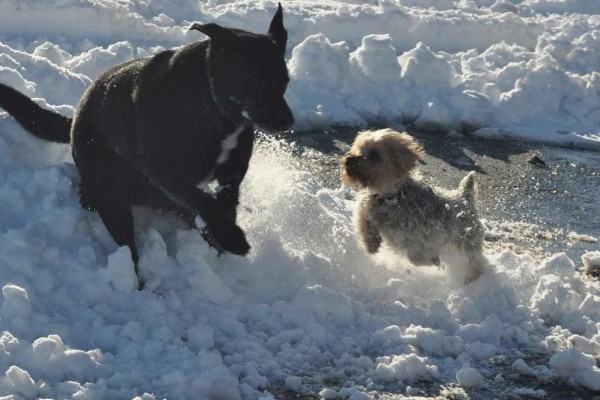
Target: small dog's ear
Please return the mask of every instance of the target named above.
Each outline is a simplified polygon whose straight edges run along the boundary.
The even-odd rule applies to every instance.
[[[268,36],[272,38],[278,46],[283,54],[285,51],[288,36],[283,24],[283,13],[281,3],[279,3],[277,12],[275,14],[271,22],[268,33]]]
[[[232,32],[228,29],[221,26],[215,23],[202,24],[194,23],[189,27],[189,30],[196,30],[201,32],[206,35],[216,43],[224,45],[228,43],[232,40],[233,36]]]

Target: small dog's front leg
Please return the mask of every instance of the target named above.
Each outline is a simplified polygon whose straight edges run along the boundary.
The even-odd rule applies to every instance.
[[[407,251],[407,256],[409,260],[413,265],[418,266],[429,266],[431,265],[440,266],[441,262],[439,255],[431,256],[430,253],[425,249],[411,249]]]
[[[377,252],[381,244],[382,239],[374,224],[370,221],[363,215],[359,212],[356,225],[357,231],[361,240],[363,245],[369,254],[373,254]]]

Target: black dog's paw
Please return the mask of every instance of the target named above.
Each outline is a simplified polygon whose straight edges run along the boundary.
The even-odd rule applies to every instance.
[[[203,230],[202,235],[209,245],[217,250],[220,256],[223,252],[227,252],[238,255],[245,255],[250,251],[250,246],[247,241],[244,233],[241,228],[234,224],[224,226],[220,224],[216,226],[207,227]]]
[[[218,233],[219,237],[215,231],[215,236],[217,240],[225,250],[231,253],[238,255],[245,255],[250,251],[250,246],[246,239],[245,235],[241,228],[234,224],[230,227]]]

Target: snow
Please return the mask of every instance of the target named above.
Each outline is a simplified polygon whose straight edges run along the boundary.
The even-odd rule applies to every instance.
[[[287,376],[285,380],[286,387],[295,392],[299,392],[302,388],[302,378],[297,376]]]
[[[554,355],[550,360],[549,365],[557,374],[574,378],[580,384],[593,390],[600,391],[600,370],[596,365],[595,357],[584,354],[577,348],[572,348],[562,351]]]
[[[136,208],[136,233],[145,288],[138,292],[128,249],[116,247],[97,214],[82,210],[77,195],[78,176],[67,147],[35,140],[4,113],[0,123],[0,396],[93,399],[272,399],[273,386],[326,398],[369,399],[374,391],[388,390],[413,395],[431,383],[477,389],[510,382],[511,374],[526,374],[530,380],[566,382],[599,392],[600,372],[594,360],[600,355],[600,286],[579,271],[579,262],[562,253],[540,260],[508,251],[487,254],[494,267],[480,279],[465,287],[437,268],[413,268],[392,257],[369,258],[358,246],[351,223],[353,201],[344,189],[325,189],[313,175],[298,168],[285,145],[265,137],[258,146],[242,189],[240,220],[253,247],[249,257],[218,256],[195,230],[186,230],[173,218]],[[599,5],[594,1],[507,0],[489,1],[416,0],[352,2],[306,1],[284,3],[289,39],[287,58],[291,79],[287,97],[296,118],[296,131],[338,125],[394,124],[485,137],[504,137],[600,149],[600,33]],[[82,92],[99,73],[116,63],[202,38],[186,29],[191,21],[210,22],[264,32],[276,3],[257,1],[74,1],[48,2],[0,0],[0,81],[25,92],[43,105],[71,116]],[[598,269],[598,251],[582,255],[584,267]],[[518,387],[510,392],[543,399],[545,391]],[[598,237],[573,233],[569,239],[589,241]],[[494,361],[505,359],[508,366],[502,371]]]
[[[456,373],[456,378],[460,386],[468,388],[473,387],[478,387],[484,384],[483,378],[476,368],[468,367],[460,370]]]
[[[582,255],[582,262],[585,268],[588,273],[600,274],[600,251],[591,251],[593,252],[588,252]]]
[[[374,123],[385,124],[402,122],[419,128],[447,132],[456,130],[484,137],[504,137],[599,149],[600,143],[598,130],[600,98],[600,21],[597,16],[599,6],[593,1],[513,1],[428,1],[396,0],[355,4],[351,2],[316,2],[305,0],[286,4],[285,21],[289,34],[287,57],[292,80],[287,95],[296,119],[296,130],[320,128],[341,124],[363,126]],[[198,39],[198,33],[186,31],[192,21],[220,23],[260,32],[265,30],[274,4],[251,0],[200,4],[178,1],[169,6],[157,1],[105,1],[44,3],[29,0],[16,3],[8,1],[0,2],[1,80],[29,94],[44,98],[51,105],[72,107],[91,80],[111,65]],[[51,19],[42,16],[48,13],[55,16]]]
[[[131,258],[131,250],[125,246],[120,248],[115,252],[108,255],[107,273],[109,278],[108,278],[114,289],[116,291],[120,293],[130,293],[137,288],[137,277],[134,270],[134,264]]]

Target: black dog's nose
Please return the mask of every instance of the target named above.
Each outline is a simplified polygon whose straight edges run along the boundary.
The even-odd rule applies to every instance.
[[[292,113],[290,109],[288,107],[287,110],[276,115],[275,123],[279,126],[284,130],[290,129],[294,122],[294,118]]]

